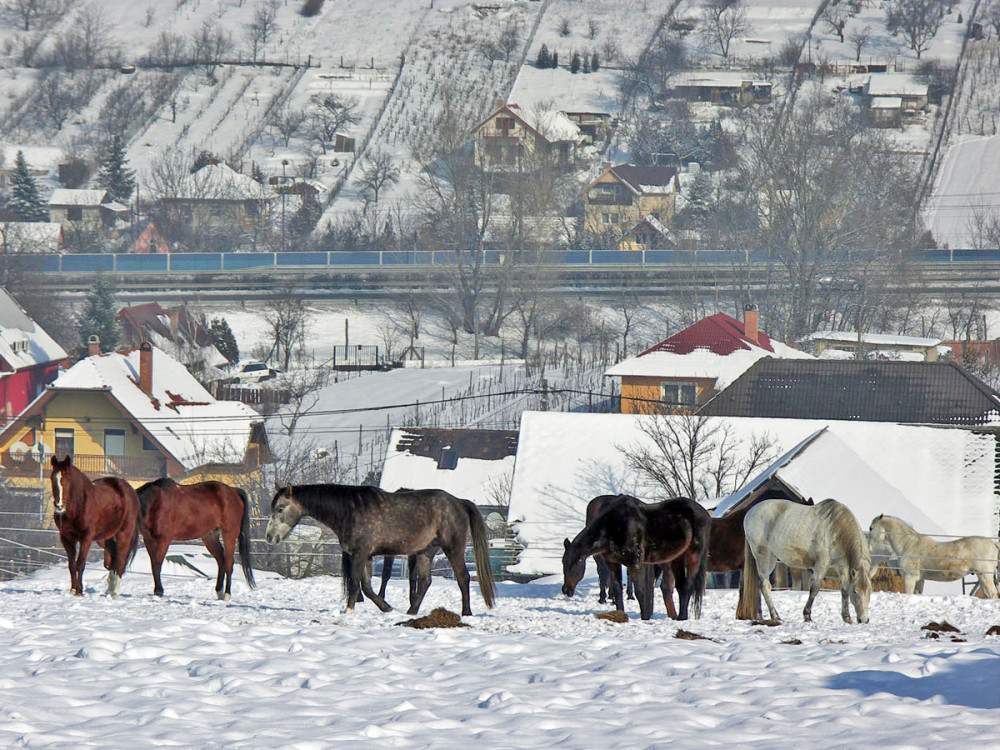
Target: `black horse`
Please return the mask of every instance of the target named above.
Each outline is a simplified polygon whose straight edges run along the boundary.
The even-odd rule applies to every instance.
[[[608,563],[603,555],[599,553],[593,556],[597,570],[599,582],[599,603],[603,604],[607,602],[607,598],[609,591],[613,601],[618,602],[621,592],[615,593],[615,579],[621,586],[622,576],[619,566],[618,576],[613,579]],[[677,614],[673,602],[674,575],[670,567],[656,565],[654,571],[654,578],[660,579],[660,586],[669,615],[676,620]],[[602,495],[594,498],[588,503],[585,513],[585,524],[590,524],[603,512],[616,502],[637,500],[629,495]],[[629,600],[634,599],[634,582],[629,575],[625,594]],[[575,590],[575,586],[570,590],[563,589],[568,596],[572,596]]]
[[[372,555],[415,555],[411,565],[416,572],[416,588],[412,593],[408,614],[416,614],[430,584],[431,561],[437,548],[442,549],[450,562],[462,595],[462,615],[471,615],[469,586],[470,576],[464,558],[467,535],[471,529],[478,582],[487,607],[492,608],[495,598],[495,584],[490,563],[486,526],[475,504],[438,489],[386,492],[376,487],[329,484],[314,484],[279,487],[272,501],[270,517],[265,536],[269,544],[279,544],[304,515],[308,515],[332,529],[338,538],[343,552],[343,572],[347,611],[353,611],[360,590],[384,612],[392,609],[371,587]]]
[[[652,616],[655,564],[666,565],[678,561],[672,566],[679,596],[678,619],[687,619],[691,610],[690,603],[694,599],[693,614],[698,618],[707,579],[707,555],[709,547],[711,520],[707,511],[698,503],[688,498],[677,498],[654,504],[644,504],[634,497],[622,496],[582,530],[573,541],[566,539],[563,559],[564,579],[563,593],[571,594],[582,577],[587,556],[601,554],[608,563],[616,594],[616,608],[624,610],[621,594],[621,571],[619,565],[625,565],[635,583],[641,618],[645,620]]]

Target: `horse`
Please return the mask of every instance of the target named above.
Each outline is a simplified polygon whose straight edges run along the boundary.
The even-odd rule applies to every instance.
[[[416,614],[430,584],[433,553],[439,548],[443,550],[452,566],[462,597],[462,616],[472,615],[469,588],[470,576],[464,558],[467,535],[471,530],[478,583],[486,606],[492,609],[495,598],[495,585],[490,562],[486,525],[475,504],[438,489],[387,492],[376,487],[332,484],[307,484],[278,487],[273,499],[265,536],[269,545],[279,544],[306,514],[334,530],[343,552],[346,611],[352,612],[357,601],[359,589],[384,612],[391,611],[391,606],[371,588],[372,555],[417,555],[410,568],[416,570],[416,587],[411,596],[408,614]]]
[[[622,496],[621,501],[612,504],[572,540],[565,539],[563,557],[564,593],[572,592],[582,576],[587,555],[601,554],[608,563],[613,583],[617,609],[624,610],[621,594],[621,565],[625,565],[636,584],[641,619],[648,620],[652,615],[652,593],[657,564],[664,566],[679,558],[682,564],[674,567],[680,603],[677,619],[688,619],[694,599],[693,616],[699,616],[707,578],[707,554],[709,545],[710,515],[696,502],[688,498],[676,498],[653,504],[645,504],[631,496]]]
[[[250,539],[250,499],[245,491],[217,481],[208,481],[182,485],[168,478],[161,478],[141,486],[137,491],[141,508],[141,533],[150,558],[154,585],[154,595],[162,596],[164,591],[161,579],[161,566],[170,543],[174,541],[200,539],[217,562],[218,572],[215,590],[218,599],[230,601],[234,554],[238,545],[241,565],[247,582],[251,590],[256,587],[251,564]]]
[[[809,594],[803,613],[805,622],[811,621],[812,606],[824,577],[832,573],[838,575],[842,597],[842,616],[845,622],[851,623],[848,601],[853,603],[859,623],[867,623],[871,583],[870,577],[871,559],[867,539],[850,510],[832,498],[810,506],[782,499],[768,499],[752,507],[744,517],[745,547],[737,619],[760,619],[760,593],[762,589],[771,620],[781,621],[772,601],[769,577],[778,561],[792,568],[809,569],[812,573]]]
[[[621,597],[621,591],[615,592],[612,576],[608,563],[602,554],[594,554],[593,558],[596,565],[600,588],[599,603],[606,603],[609,590],[614,602],[618,602]],[[627,495],[602,495],[594,498],[588,503],[585,513],[585,525],[589,525],[614,502],[637,500]],[[675,620],[677,615],[672,596],[674,585],[673,571],[668,566],[656,566],[656,576],[661,578],[661,589],[669,616]],[[634,582],[629,576],[626,594],[629,600],[634,599]],[[570,585],[564,585],[563,593],[569,596],[573,596],[578,578]],[[621,572],[620,567],[615,579],[621,587]]]
[[[977,575],[982,592],[986,598],[999,598],[995,581],[1000,557],[1000,543],[988,537],[974,536],[964,537],[944,542],[937,542],[930,537],[919,533],[908,523],[894,516],[880,515],[871,522],[868,539],[873,556],[898,560],[898,569],[903,578],[905,594],[922,593],[924,581],[953,581],[962,578],[971,571]]]
[[[73,594],[83,596],[83,573],[91,544],[97,542],[105,551],[104,565],[109,571],[107,593],[114,598],[119,594],[122,575],[134,557],[138,547],[139,531],[139,501],[133,488],[124,480],[114,477],[105,477],[92,481],[72,463],[72,457],[68,455],[61,461],[52,456],[50,480],[54,506],[54,519],[61,542],[66,550]]]

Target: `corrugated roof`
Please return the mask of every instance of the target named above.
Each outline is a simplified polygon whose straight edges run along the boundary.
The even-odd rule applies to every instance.
[[[759,360],[728,387],[703,406],[699,413],[708,416],[736,416],[782,418],[881,421],[914,424],[952,424],[979,425],[1000,423],[1000,394],[954,363],[836,360],[785,360],[769,358]]]

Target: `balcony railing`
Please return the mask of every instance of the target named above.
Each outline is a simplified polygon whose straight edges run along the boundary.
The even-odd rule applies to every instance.
[[[115,476],[130,480],[152,480],[166,475],[166,464],[164,459],[158,456],[149,457],[113,456],[90,454],[73,454],[73,464],[91,478],[106,476]],[[5,475],[15,477],[37,477],[41,473],[47,477],[50,468],[48,458],[41,465],[32,454],[20,454],[2,453],[0,459]]]

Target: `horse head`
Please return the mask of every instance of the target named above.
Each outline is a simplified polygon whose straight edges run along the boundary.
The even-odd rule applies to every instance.
[[[586,560],[586,555],[581,545],[570,541],[567,537],[564,541],[564,554],[562,559],[564,578],[562,593],[569,597],[573,596],[577,585],[584,575]]]
[[[66,497],[70,490],[71,478],[68,471],[72,465],[72,457],[68,454],[61,462],[55,455],[51,459],[51,469],[50,480],[55,514],[60,515],[66,511]]]
[[[858,618],[858,623],[865,624],[869,623],[869,602],[872,589],[872,584],[868,569],[864,566],[852,568],[850,572],[851,584],[850,598]]]
[[[272,501],[270,516],[265,534],[266,541],[271,545],[278,545],[297,524],[306,512],[293,496],[293,488],[290,484],[283,487],[276,486],[276,492]]]

